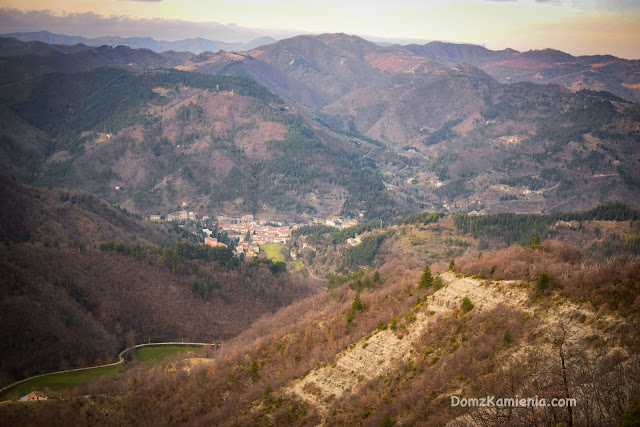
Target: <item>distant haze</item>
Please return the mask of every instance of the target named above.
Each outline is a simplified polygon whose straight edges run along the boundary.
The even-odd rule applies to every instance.
[[[173,41],[199,37],[211,40],[230,43],[245,43],[262,37],[269,36],[278,39],[293,36],[300,32],[269,30],[257,28],[246,28],[235,25],[225,25],[215,22],[191,22],[167,19],[141,19],[124,16],[104,17],[91,12],[75,14],[55,15],[47,11],[36,11],[22,12],[16,9],[1,9],[0,14],[0,32],[4,34],[10,33],[46,31],[53,33],[90,38],[113,37],[149,37],[159,40]]]
[[[453,0],[397,0],[393,2],[354,0],[338,2],[334,0],[131,0],[59,0],[53,3],[40,0],[4,0],[0,16],[1,33],[48,30],[55,33],[96,37],[105,36],[138,37],[148,36],[160,40],[175,40],[198,37],[225,42],[246,42],[260,37],[269,36],[279,39],[303,33],[344,33],[360,35],[372,40],[441,40],[482,45],[495,50],[509,47],[522,51],[534,49],[555,48],[576,55],[610,54],[629,59],[640,59],[640,2],[630,0]]]

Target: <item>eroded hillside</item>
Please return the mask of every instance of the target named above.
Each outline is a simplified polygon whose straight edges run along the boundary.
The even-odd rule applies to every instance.
[[[495,280],[472,277],[461,272],[444,271],[425,286],[419,285],[422,266],[393,260],[380,268],[370,287],[359,288],[357,279],[296,303],[258,322],[237,338],[226,343],[222,352],[207,367],[177,371],[159,367],[125,371],[119,376],[76,392],[84,394],[109,388],[109,394],[88,398],[81,411],[67,412],[69,420],[105,419],[106,414],[127,414],[115,416],[122,422],[163,421],[180,415],[183,422],[230,425],[253,423],[332,425],[365,425],[385,422],[466,425],[493,425],[499,418],[515,425],[533,417],[540,423],[568,419],[567,408],[519,408],[512,410],[451,407],[451,396],[474,397],[493,395],[504,397],[566,397],[559,348],[563,348],[570,395],[579,401],[571,416],[575,425],[589,422],[609,424],[619,419],[639,387],[637,356],[637,313],[627,311],[633,302],[621,302],[607,288],[614,283],[637,296],[637,286],[623,278],[638,277],[638,259],[616,260],[590,265],[565,256],[575,249],[558,243],[545,242],[541,248],[525,248],[533,259],[543,253],[552,279],[547,283],[541,274],[533,280]],[[582,298],[571,283],[583,275],[590,276],[603,302],[596,304]],[[54,411],[60,413],[79,399],[70,394],[67,399],[38,406],[30,416],[43,418]],[[5,409],[8,419],[19,420],[24,407],[14,406]],[[506,255],[487,253],[487,262]],[[138,384],[134,390],[129,387],[134,376]],[[178,397],[186,393],[195,398],[186,400]],[[555,272],[565,270],[567,277]],[[614,268],[618,275],[608,274]]]

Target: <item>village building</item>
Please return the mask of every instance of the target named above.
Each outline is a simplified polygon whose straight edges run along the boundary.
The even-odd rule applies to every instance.
[[[42,392],[38,391],[34,391],[20,398],[20,401],[36,401],[47,400],[47,396]]]
[[[205,239],[205,245],[207,245],[213,247],[227,247],[227,245],[221,242],[219,242],[217,238],[207,237]]]

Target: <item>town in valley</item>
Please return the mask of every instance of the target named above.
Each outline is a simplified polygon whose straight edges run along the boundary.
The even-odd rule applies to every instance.
[[[324,219],[314,218],[306,224],[283,222],[274,220],[260,219],[251,214],[246,214],[239,217],[234,217],[223,215],[199,215],[192,211],[182,210],[162,216],[158,214],[149,216],[149,220],[155,222],[169,222],[179,224],[182,228],[187,224],[195,225],[199,228],[192,232],[204,238],[204,244],[214,247],[228,247],[225,243],[214,237],[216,227],[219,232],[225,232],[230,240],[235,242],[235,251],[237,255],[243,254],[247,257],[255,257],[261,252],[261,246],[271,243],[285,245],[291,237],[294,230],[305,225],[325,225],[341,229],[358,225],[358,219],[335,217]],[[353,244],[358,242],[357,237],[350,243]]]

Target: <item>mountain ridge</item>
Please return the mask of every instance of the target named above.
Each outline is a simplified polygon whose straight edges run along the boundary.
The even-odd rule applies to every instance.
[[[207,51],[217,51],[221,50],[234,51],[244,51],[273,42],[277,40],[268,36],[261,37],[247,42],[224,42],[206,39],[199,37],[172,41],[158,40],[148,37],[123,37],[115,36],[88,38],[81,36],[72,36],[53,33],[46,31],[38,32],[19,32],[4,34],[0,36],[13,38],[24,41],[38,41],[50,44],[68,45],[83,44],[89,46],[111,45],[112,46],[123,45],[133,48],[147,48],[159,53],[166,51],[187,51],[197,54]]]
[[[6,119],[16,124],[15,115],[34,127],[34,153],[51,138],[46,162],[22,162],[14,172],[19,176],[38,175],[30,181],[39,185],[78,186],[142,214],[173,212],[185,198],[200,209],[218,209],[302,218],[318,213],[384,219],[425,209],[442,211],[491,213],[508,211],[531,212],[589,208],[608,201],[626,201],[636,208],[635,189],[639,187],[637,134],[640,120],[639,106],[604,91],[572,91],[558,84],[499,83],[483,70],[468,64],[448,67],[399,47],[383,48],[352,35],[326,34],[318,36],[298,36],[242,53],[205,53],[188,59],[175,69],[136,73],[101,70],[73,75],[47,75],[24,84],[4,87],[8,108]],[[16,159],[39,157],[21,150],[14,134],[18,128],[5,132],[5,163],[16,165]],[[247,87],[256,93],[259,106],[243,96]],[[122,97],[119,110],[105,94]],[[249,83],[248,76],[265,84]],[[108,80],[115,82],[108,87],[101,87]]]

